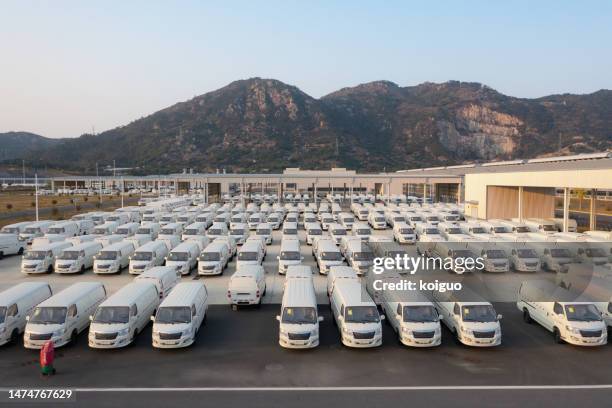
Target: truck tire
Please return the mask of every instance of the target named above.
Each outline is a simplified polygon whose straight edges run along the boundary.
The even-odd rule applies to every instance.
[[[77,342],[78,338],[78,332],[75,330],[72,331],[70,338],[70,344],[71,346],[75,346]]]
[[[563,339],[561,338],[559,329],[556,327],[554,327],[553,330],[553,337],[556,343],[559,344],[563,344]]]
[[[532,323],[532,319],[527,308],[524,308],[523,311],[523,321],[528,324],[530,324]]]
[[[18,256],[19,254],[20,256],[24,254],[24,248],[22,247],[21,246],[18,252]]]
[[[0,259],[3,259],[4,258],[4,254],[1,250],[0,252]]]
[[[13,344],[17,345],[19,340],[19,332],[17,328],[15,328],[11,334],[10,341],[11,344]]]

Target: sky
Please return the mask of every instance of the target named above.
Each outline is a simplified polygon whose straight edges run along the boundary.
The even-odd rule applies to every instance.
[[[316,98],[336,90],[375,80],[389,80],[403,86],[452,80],[482,82],[508,95],[529,98],[561,93],[590,93],[600,89],[612,89],[612,1],[600,1],[398,1],[216,1],[57,1],[0,0],[0,131],[28,131],[50,137],[75,137],[84,133],[99,132],[120,126],[173,104],[222,87],[235,80],[256,77],[274,78],[296,86]]]

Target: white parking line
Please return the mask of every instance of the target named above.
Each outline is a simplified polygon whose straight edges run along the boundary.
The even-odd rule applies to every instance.
[[[328,387],[195,387],[173,388],[137,387],[131,388],[74,388],[78,392],[309,392],[332,391],[460,391],[483,390],[497,391],[510,390],[601,390],[612,389],[612,384],[599,384],[597,385],[485,385],[463,386],[459,385],[441,386],[380,386],[358,387],[351,386],[341,387],[336,387],[332,386]],[[5,388],[2,390],[9,390]]]

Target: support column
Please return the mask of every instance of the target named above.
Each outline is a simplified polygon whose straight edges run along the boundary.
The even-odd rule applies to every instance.
[[[597,190],[592,188],[591,193],[591,198],[589,215],[590,215],[589,229],[592,230],[596,230],[597,228],[596,215],[597,207],[596,203],[597,199]]]
[[[523,223],[523,186],[519,186],[518,195],[518,216],[519,222]]]
[[[569,193],[569,188],[565,187],[567,188],[564,188],[563,201],[563,232],[568,232],[569,226],[569,200],[570,202]]]

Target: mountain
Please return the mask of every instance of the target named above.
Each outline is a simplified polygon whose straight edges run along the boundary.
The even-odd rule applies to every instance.
[[[0,133],[0,162],[23,157],[36,151],[47,149],[59,142],[59,140],[47,138],[36,134],[25,132],[7,132],[5,133]]]
[[[536,99],[525,99],[506,96],[482,84],[453,81],[439,84],[425,83],[410,87],[401,87],[389,81],[378,81],[336,91],[317,100],[297,88],[272,79],[253,78],[234,82],[223,88],[174,105],[128,124],[97,135],[84,135],[75,139],[65,139],[34,151],[25,148],[24,156],[48,165],[59,165],[66,170],[93,172],[97,162],[104,166],[115,160],[120,167],[136,167],[136,173],[169,172],[191,166],[199,171],[213,171],[219,167],[236,172],[279,171],[286,167],[325,168],[340,166],[366,171],[375,171],[458,163],[477,160],[497,160],[544,155],[598,151],[612,148],[612,91],[603,90],[587,95],[554,95]]]

